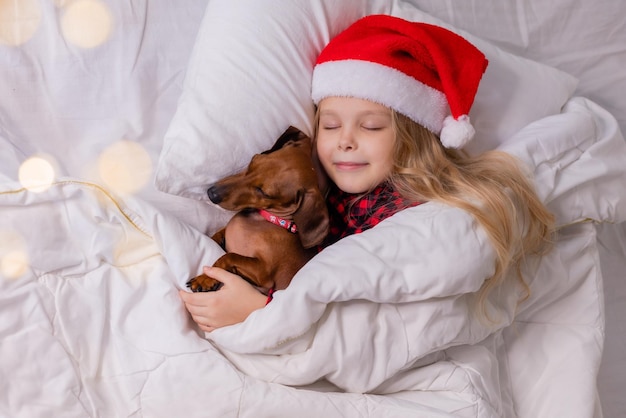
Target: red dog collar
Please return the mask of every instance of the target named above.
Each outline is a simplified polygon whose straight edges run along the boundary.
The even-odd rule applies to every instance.
[[[297,227],[294,221],[285,219],[272,214],[267,211],[263,209],[260,209],[259,212],[264,219],[287,230],[292,233],[297,233]]]

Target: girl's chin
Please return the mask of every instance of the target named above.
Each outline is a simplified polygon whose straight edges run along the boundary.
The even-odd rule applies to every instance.
[[[350,188],[344,188],[340,187],[340,189],[346,193],[351,194],[361,194],[366,192],[366,190],[364,190],[357,188],[352,189]]]
[[[359,184],[351,182],[344,182],[340,181],[334,181],[337,187],[346,193],[355,194],[365,193],[374,188],[368,184]]]

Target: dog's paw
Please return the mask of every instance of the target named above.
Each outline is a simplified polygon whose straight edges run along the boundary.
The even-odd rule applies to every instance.
[[[189,280],[186,285],[191,291],[196,292],[200,292],[217,291],[222,285],[222,283],[203,274]]]

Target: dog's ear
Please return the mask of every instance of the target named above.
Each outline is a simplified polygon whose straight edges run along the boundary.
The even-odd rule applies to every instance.
[[[270,150],[263,152],[265,154],[270,153],[282,148],[287,145],[291,143],[296,143],[308,138],[308,136],[298,129],[290,125],[285,132],[277,139],[275,143]]]
[[[327,235],[329,227],[329,218],[328,211],[324,197],[317,188],[314,188],[303,192],[302,201],[299,208],[294,214],[294,220],[298,228],[298,233],[301,241],[304,248],[310,248],[321,243]]]

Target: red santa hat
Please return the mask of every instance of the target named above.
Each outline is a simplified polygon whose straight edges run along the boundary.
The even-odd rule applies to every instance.
[[[483,53],[462,37],[441,27],[419,22],[411,22],[395,17],[384,15],[371,15],[360,19],[331,40],[319,56],[313,71],[312,98],[316,105],[324,98],[332,96],[361,98],[377,102],[411,118],[439,136],[443,146],[450,148],[462,148],[475,134],[468,115],[481,79],[488,62]]]

